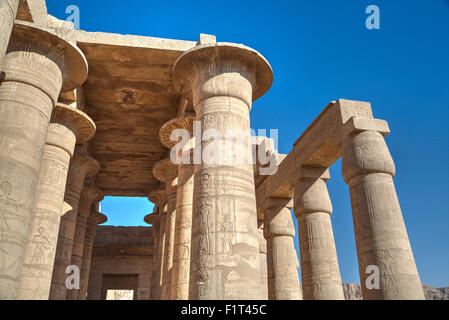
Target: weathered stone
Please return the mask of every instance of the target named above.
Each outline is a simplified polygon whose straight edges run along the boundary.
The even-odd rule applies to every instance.
[[[163,264],[165,252],[165,234],[167,207],[167,198],[165,188],[163,189],[155,190],[148,196],[149,200],[158,206],[159,226],[158,245],[157,249],[154,253],[153,260],[153,268],[154,272],[152,275],[152,291],[151,296],[153,300],[157,300],[161,299],[162,282],[163,274]]]
[[[98,225],[107,222],[107,217],[103,214],[95,210],[91,210],[87,221],[87,225],[85,235],[81,268],[80,281],[80,289],[78,297],[79,300],[86,300],[87,296],[89,276],[91,268],[91,262],[93,246],[94,239],[96,234]]]
[[[75,142],[83,143],[91,139],[95,131],[95,126],[92,120],[84,113],[74,108],[58,103],[53,111],[48,131],[37,189],[28,243],[25,255],[18,299],[48,300],[49,295],[59,229],[69,164],[74,151]]]
[[[176,208],[177,186],[178,182],[177,175],[177,166],[168,158],[160,161],[156,164],[153,170],[154,176],[160,181],[164,182],[166,187],[167,203],[167,213],[165,219],[165,227],[163,269],[162,279],[161,298],[163,300],[169,300],[171,296],[171,288],[174,244],[175,229],[176,217]]]
[[[381,132],[373,131],[355,132],[346,136],[343,141],[343,158],[342,167],[344,180],[349,184],[359,267],[363,296],[364,300],[383,299],[389,300],[402,299],[424,299],[424,295],[402,215],[393,180],[395,172],[395,166]],[[380,288],[368,287],[369,277],[377,269],[379,273]]]
[[[268,277],[267,254],[267,242],[265,238],[264,237],[264,229],[263,220],[258,221],[259,244],[259,256],[260,260],[261,280],[261,295],[262,293],[261,299],[264,300],[268,300]]]
[[[98,162],[87,154],[84,146],[77,146],[73,157],[70,162],[64,199],[67,208],[62,212],[62,216],[60,224],[57,246],[50,293],[50,299],[55,300],[62,300],[66,298],[66,281],[67,275],[65,272],[71,261],[73,242],[75,234],[80,198],[84,183],[85,178],[91,177],[97,174],[100,168]]]
[[[299,169],[300,173],[300,177],[295,186],[295,214],[298,220],[298,225],[302,281],[303,297],[306,300],[344,300],[344,296],[340,274],[335,244],[330,216],[332,212],[332,206],[327,189],[325,181],[330,179],[329,171],[324,168],[315,168],[303,167]]]
[[[267,241],[268,279],[268,298],[271,300],[301,300],[302,296],[298,272],[298,262],[294,245],[295,230],[291,213],[292,203],[291,199],[275,198],[269,198],[264,206],[264,236]]]
[[[94,202],[98,202],[102,200],[104,196],[103,192],[98,188],[85,184],[81,194],[79,206],[78,213],[76,221],[76,225],[72,248],[71,263],[69,263],[73,266],[77,266],[82,274],[82,265],[84,249],[84,244],[87,226],[88,224],[88,218],[91,212],[91,207]],[[70,289],[72,290],[67,290],[66,299],[71,300],[75,300],[79,299],[80,289]]]
[[[4,75],[0,85],[0,142],[0,183],[3,193],[0,210],[0,299],[13,299],[17,297],[23,261],[27,244],[35,196],[50,117],[61,88],[72,89],[82,84],[87,75],[87,65],[83,54],[74,46],[51,33],[29,23],[16,22],[2,67]],[[79,70],[73,70],[73,65],[77,66]]]
[[[14,22],[21,0],[5,0],[0,2],[0,17],[2,17],[0,24],[0,71],[2,71],[2,65],[5,54],[7,49],[14,23]]]
[[[205,163],[195,166],[195,173],[192,228],[192,268],[190,278],[190,299],[260,299],[260,264],[258,243],[257,218],[254,190],[253,166],[244,154],[243,164],[232,166]],[[225,139],[225,128],[238,129],[249,133],[250,126],[249,117],[252,101],[262,96],[271,86],[273,77],[270,65],[259,53],[245,46],[226,43],[200,45],[187,51],[178,58],[173,70],[174,88],[192,102],[203,131],[210,128],[217,129]],[[233,159],[232,150],[223,150],[221,159]],[[246,150],[248,139],[244,139],[243,145],[235,145]],[[202,148],[206,147],[207,142],[198,142]]]

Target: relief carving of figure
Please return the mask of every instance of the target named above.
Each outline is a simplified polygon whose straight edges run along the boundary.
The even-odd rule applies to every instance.
[[[209,230],[208,221],[210,212],[212,205],[207,202],[203,197],[198,209],[197,208],[197,213],[200,219],[199,226],[199,238],[200,254],[210,254],[210,247]]]

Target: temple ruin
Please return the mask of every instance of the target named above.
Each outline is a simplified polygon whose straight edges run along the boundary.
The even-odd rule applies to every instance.
[[[183,129],[193,134],[195,121],[204,129],[212,129],[226,141],[226,129],[250,130],[249,116],[253,102],[264,95],[272,85],[273,73],[268,61],[257,51],[241,44],[217,42],[215,36],[201,34],[198,42],[82,31],[47,14],[45,0],[4,0],[0,5],[0,299],[64,300],[107,299],[109,289],[133,291],[133,299],[152,300],[245,300],[249,299],[292,300],[343,300],[344,296],[331,221],[332,205],[325,183],[331,178],[328,168],[342,157],[342,175],[350,191],[358,260],[364,299],[425,299],[393,182],[395,166],[384,139],[390,132],[387,122],[374,117],[370,103],[343,99],[330,102],[297,140],[288,154],[278,154],[269,138],[258,136],[250,147],[256,157],[263,153],[276,163],[275,174],[265,174],[266,163],[251,163],[251,153],[242,153],[243,163],[228,165],[225,160],[236,156],[228,149],[222,149],[217,163],[175,163],[170,157],[175,142],[170,138],[174,130]],[[155,206],[155,211],[144,218],[149,227],[119,227],[97,226],[108,220],[99,203],[106,196],[147,197]],[[193,139],[180,150],[191,160],[198,148],[206,149],[210,141]],[[379,270],[379,289],[365,286],[373,266]],[[79,288],[67,286],[68,270],[79,269]],[[291,210],[298,219],[300,257],[294,249],[295,229]],[[248,148],[247,140],[233,142],[233,146]],[[300,267],[302,283],[297,273]]]

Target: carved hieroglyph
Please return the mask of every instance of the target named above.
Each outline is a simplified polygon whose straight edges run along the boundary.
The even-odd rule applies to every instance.
[[[189,299],[260,299],[260,265],[253,169],[248,159],[247,151],[243,153],[243,164],[228,165],[216,163],[195,165],[190,282]],[[202,130],[214,129],[222,135],[216,142],[223,143],[226,138],[225,129],[241,129],[245,135],[250,128],[249,112],[253,101],[263,95],[272,84],[272,71],[267,61],[257,52],[245,46],[225,43],[213,43],[202,44],[201,38],[199,45],[181,55],[175,64],[173,71],[174,88],[193,103]],[[224,148],[219,160],[227,160],[237,156],[234,150],[246,150],[247,139],[237,139],[232,151]],[[205,149],[209,142],[198,141],[197,146]]]
[[[63,202],[69,164],[74,151],[75,142],[83,143],[91,139],[95,132],[95,126],[92,120],[83,112],[62,103],[58,103],[53,111],[43,155],[42,165],[37,188],[29,239],[25,256],[18,299],[48,300],[55,256],[61,215],[63,208]]]
[[[275,198],[269,198],[264,206],[264,236],[267,241],[268,279],[268,298],[271,300],[301,300],[302,296],[298,272],[298,262],[294,242],[295,230],[291,213],[292,203],[291,199]]]
[[[332,206],[327,189],[325,181],[330,179],[329,171],[325,168],[300,167],[299,179],[295,185],[295,215],[298,220],[298,225],[302,281],[303,298],[306,300],[345,300],[341,280],[331,220]]]
[[[104,197],[103,193],[100,189],[90,185],[85,184],[81,194],[78,213],[76,223],[75,234],[74,234],[72,250],[71,261],[71,265],[77,266],[81,271],[84,249],[84,244],[88,219],[88,218],[92,210],[92,204],[95,202],[100,202]],[[80,291],[79,289],[70,289],[72,290],[67,290],[66,299],[71,300],[77,300],[79,295]]]
[[[80,288],[78,298],[80,300],[86,300],[87,298],[89,276],[91,267],[91,260],[92,256],[93,244],[97,229],[97,225],[107,222],[107,217],[103,214],[95,210],[91,210],[87,221],[87,225],[85,233],[85,237],[84,241],[82,262],[81,267],[80,284]]]
[[[355,131],[346,136],[343,141],[343,158],[342,167],[344,179],[349,186],[355,233],[361,285],[364,299],[424,299],[424,295],[402,215],[393,180],[395,172],[395,167],[382,133],[374,131]],[[367,288],[367,279],[372,273],[372,269],[367,271],[368,266],[378,267],[380,279],[380,289]]]
[[[0,18],[1,16],[0,25],[0,73],[2,70],[2,65],[5,54],[7,49],[14,23],[15,18],[18,10],[19,4],[21,0],[2,0],[0,3]]]
[[[87,65],[83,54],[70,43],[29,23],[16,21],[2,68],[4,73],[0,88],[0,165],[0,299],[12,299],[17,297],[23,261],[27,244],[35,196],[50,117],[61,88],[67,90],[77,87],[87,78]]]
[[[81,194],[84,184],[85,178],[91,177],[97,174],[100,168],[99,163],[94,159],[88,155],[86,150],[85,145],[75,147],[75,153],[70,162],[64,199],[67,210],[63,210],[60,225],[58,237],[58,242],[57,246],[50,293],[50,299],[55,300],[62,300],[66,298],[66,283],[67,274],[65,273],[66,269],[71,263],[72,250],[77,220],[79,203]]]

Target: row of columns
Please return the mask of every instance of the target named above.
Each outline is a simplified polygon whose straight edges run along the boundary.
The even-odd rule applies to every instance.
[[[152,299],[260,299],[266,297],[270,299],[344,300],[344,296],[331,221],[332,207],[326,184],[330,177],[328,168],[301,166],[297,167],[294,188],[294,200],[270,196],[258,205],[265,219],[257,222],[252,165],[216,163],[183,164],[176,167],[168,158],[155,165],[154,172],[159,181],[166,183],[167,213],[160,209],[166,206],[161,196],[156,203],[160,212],[153,217],[157,247],[154,259],[155,267]],[[424,297],[393,183],[394,165],[381,133],[373,130],[348,132],[343,141],[343,176],[350,190],[360,272],[364,299],[423,299]],[[178,58],[173,71],[174,86],[184,97],[192,102],[203,131],[211,128],[221,133],[220,139],[227,140],[225,129],[249,129],[249,113],[252,101],[262,95],[271,85],[271,70],[267,62],[256,52],[246,47],[219,43],[208,37],[201,37],[198,46],[184,53]],[[165,147],[172,148],[175,143],[168,139],[175,129],[190,129],[189,115],[179,117],[169,121],[161,128],[160,137]],[[367,268],[373,265],[379,268],[380,288],[366,288]],[[294,245],[295,230],[292,215],[292,207],[298,222],[302,287],[298,275],[299,264]],[[197,138],[194,144],[186,144],[194,150],[207,148],[208,142]],[[232,159],[234,150],[222,149],[221,160]]]
[[[94,176],[99,170],[99,163],[89,156],[86,149],[87,143],[95,134],[95,124],[86,114],[66,101],[58,101],[59,93],[75,89],[83,83],[87,76],[87,64],[84,55],[74,44],[29,22],[14,21],[19,1],[7,0],[0,3],[0,63],[2,75],[0,85],[0,299],[83,299],[86,295],[93,241],[97,224],[105,222],[105,217],[91,205],[102,199],[101,191],[93,186],[91,180],[87,185],[85,179]],[[76,265],[81,272],[81,290],[67,290],[66,281],[67,277],[66,270],[69,265]]]

